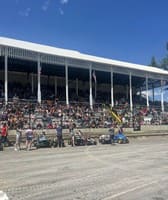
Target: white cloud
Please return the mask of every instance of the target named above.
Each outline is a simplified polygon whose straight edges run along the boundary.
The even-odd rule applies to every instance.
[[[43,4],[41,8],[42,8],[43,11],[47,11],[48,8],[50,3],[50,0],[46,0]]]
[[[60,0],[60,3],[63,4],[67,4],[69,0]]]
[[[64,14],[63,6],[69,3],[69,0],[60,0],[60,3],[61,5],[59,9],[59,12],[61,15],[65,15]]]
[[[59,9],[59,13],[62,15],[64,15],[64,11],[60,8]]]
[[[28,17],[30,15],[31,9],[32,8],[26,8],[25,10],[21,11],[19,11],[19,15],[23,16],[24,17]]]

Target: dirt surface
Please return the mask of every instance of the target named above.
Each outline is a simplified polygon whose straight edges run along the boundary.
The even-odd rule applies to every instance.
[[[42,149],[27,151],[23,150],[17,153],[13,148],[5,148],[5,151],[0,152],[0,190],[6,193],[10,200],[47,200],[57,200],[55,199],[64,200],[133,200],[168,200],[168,194],[168,137],[142,137],[135,139],[131,139],[130,144],[102,145],[93,146],[73,147]]]

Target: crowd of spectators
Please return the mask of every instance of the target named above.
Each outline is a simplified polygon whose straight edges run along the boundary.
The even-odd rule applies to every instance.
[[[112,116],[110,106],[103,104],[94,104],[93,109],[90,108],[89,103],[71,103],[68,107],[65,102],[53,101],[49,100],[45,101],[40,104],[31,102],[22,102],[18,99],[14,98],[13,102],[9,103],[6,105],[1,101],[0,108],[0,122],[7,122],[9,129],[15,129],[19,125],[22,129],[26,129],[29,125],[33,128],[38,129],[44,128],[53,129],[61,122],[64,128],[69,128],[69,126],[73,124],[77,128],[107,128],[117,125],[117,120]],[[116,105],[113,110],[120,119],[124,127],[133,127],[134,123],[142,125],[147,124],[157,124],[168,123],[164,120],[162,120],[167,118],[166,113],[162,114],[161,112],[156,109],[147,109],[141,106],[134,108],[133,114],[132,112],[131,114],[128,103],[121,105]]]
[[[75,92],[76,91],[72,89],[70,93],[69,92],[71,101],[69,107],[65,103],[65,88],[58,88],[58,94],[59,98],[55,98],[53,92],[54,88],[42,85],[41,88],[43,96],[42,97],[43,101],[40,105],[36,103],[37,97],[33,94],[32,89],[30,84],[22,86],[18,83],[9,84],[9,88],[8,95],[10,102],[6,106],[3,101],[4,98],[3,85],[4,83],[0,82],[0,96],[1,100],[0,105],[0,123],[7,122],[9,129],[14,129],[18,126],[25,129],[30,125],[33,128],[47,128],[51,129],[56,127],[61,121],[63,128],[69,128],[69,126],[73,124],[76,128],[108,128],[112,125],[116,126],[117,120],[112,116],[109,103],[109,99],[107,103],[104,99],[100,99],[106,97],[108,100],[108,95],[97,93],[98,98],[94,104],[93,109],[90,109],[88,97],[89,97],[89,93],[85,92],[85,95],[80,89],[78,98]],[[167,117],[168,119],[167,113],[161,113],[160,108],[156,109],[155,106],[149,108],[148,110],[145,105],[145,99],[141,98],[137,96],[133,96],[134,104],[133,114],[130,111],[129,101],[123,97],[117,98],[114,108],[113,112],[120,118],[123,126],[126,127],[133,127],[135,123],[141,125],[150,124],[168,124]],[[105,102],[103,104],[97,102]]]
[[[23,103],[15,102],[9,103],[6,107],[2,102],[1,106],[0,121],[8,121],[8,125],[9,129],[14,129],[19,124],[22,128],[26,128],[29,124],[35,128],[56,128],[56,125],[60,122],[62,122],[64,128],[68,128],[70,124],[74,124],[75,127],[86,128],[90,128],[90,127],[94,128],[105,127],[111,122],[112,124],[113,120],[110,115],[109,108],[103,108],[103,106],[95,106],[93,110],[89,108],[88,104],[75,103],[66,107],[65,103],[59,102],[45,101],[41,105],[34,103]]]

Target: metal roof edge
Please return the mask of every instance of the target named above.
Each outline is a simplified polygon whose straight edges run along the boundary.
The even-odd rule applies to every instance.
[[[34,43],[20,40],[4,37],[0,37],[0,45],[5,46],[19,48],[27,50],[32,51],[39,53],[43,53],[60,56],[67,57],[75,59],[79,59],[91,62],[98,62],[96,63],[118,66],[125,68],[144,71],[147,73],[156,73],[164,75],[168,75],[168,71],[154,67],[150,66],[143,65],[132,63],[105,58],[91,55],[80,53],[79,51],[64,49],[51,46]]]

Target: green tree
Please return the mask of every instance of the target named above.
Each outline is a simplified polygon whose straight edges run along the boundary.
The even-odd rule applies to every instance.
[[[148,65],[151,66],[159,68],[166,70],[168,70],[168,42],[166,43],[166,47],[167,55],[166,53],[165,57],[163,57],[159,63],[157,62],[154,56],[151,58],[151,63]]]
[[[166,49],[167,53],[165,57],[161,60],[161,68],[166,69],[164,70],[168,70],[168,41],[166,44]]]
[[[161,61],[161,68],[167,70],[168,70],[168,56],[164,57]]]
[[[148,65],[154,67],[159,67],[159,66],[154,56],[152,56],[151,61],[152,62]]]

